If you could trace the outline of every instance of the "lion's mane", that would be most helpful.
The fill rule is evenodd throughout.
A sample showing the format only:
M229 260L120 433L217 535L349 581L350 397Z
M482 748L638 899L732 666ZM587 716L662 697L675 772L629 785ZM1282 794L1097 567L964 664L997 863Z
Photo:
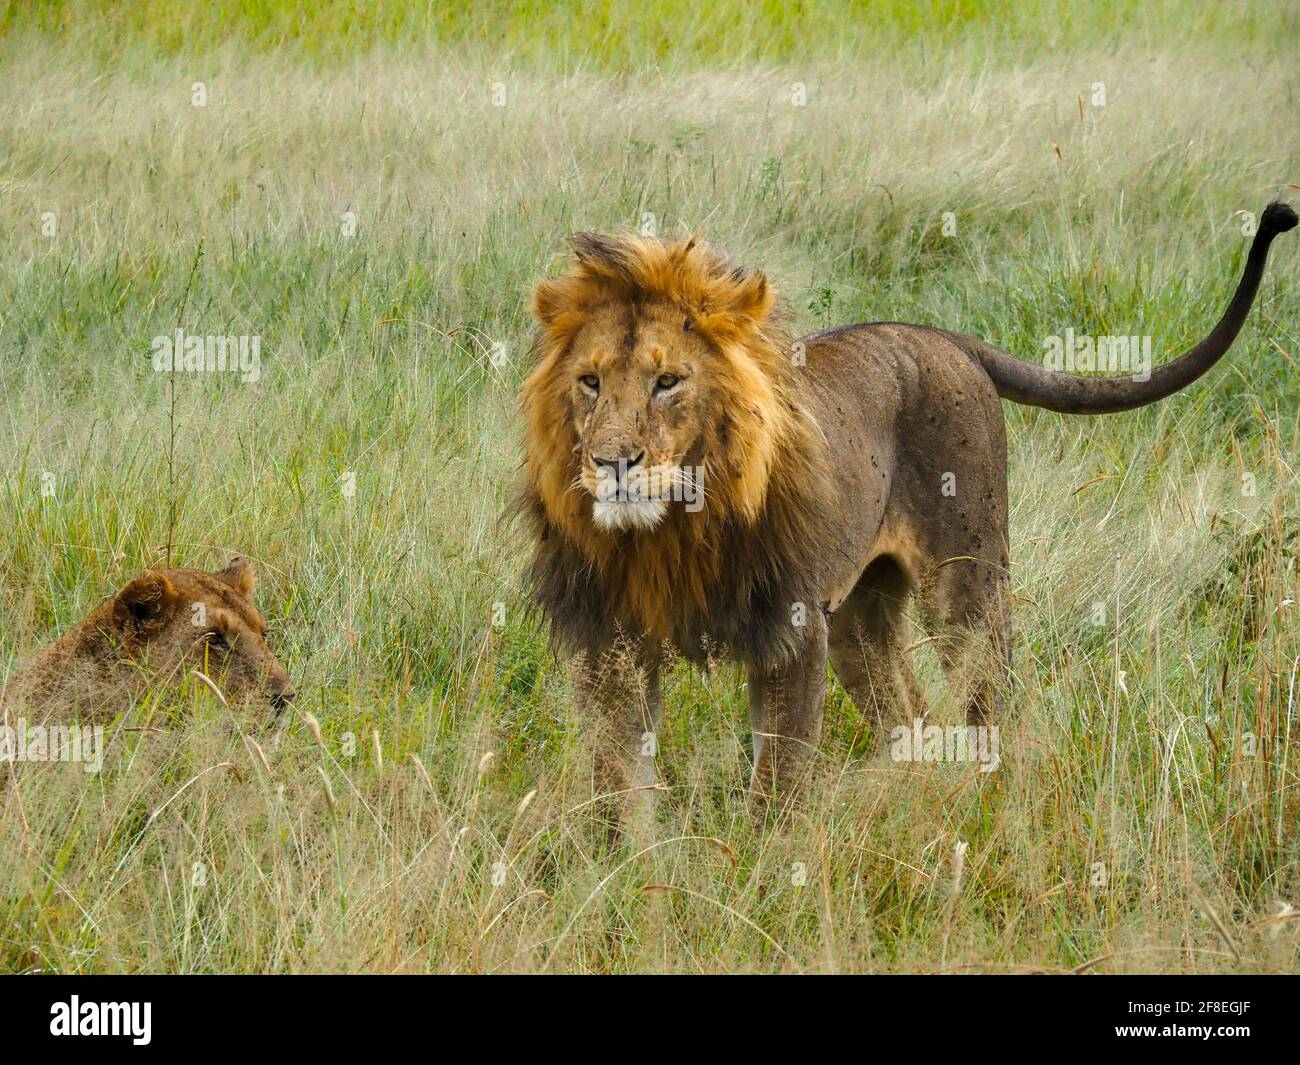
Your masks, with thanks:
M582 234L573 239L573 259L565 275L539 283L532 304L540 326L533 348L535 366L521 390L526 449L518 507L535 541L529 576L533 600L550 622L555 636L571 651L596 652L621 635L665 640L696 661L724 652L747 662L780 663L798 646L801 613L824 608L816 599L829 552L828 519L837 497L822 433L797 397L802 369L793 358L784 309L762 274L736 265L713 248L693 240L667 241L633 235L609 237ZM659 527L620 535L603 530L592 521L590 497L570 489L578 472L577 437L566 399L570 383L562 371L570 343L593 309L611 300L670 300L691 316L721 361L722 415L700 429L707 490L702 512L673 507Z

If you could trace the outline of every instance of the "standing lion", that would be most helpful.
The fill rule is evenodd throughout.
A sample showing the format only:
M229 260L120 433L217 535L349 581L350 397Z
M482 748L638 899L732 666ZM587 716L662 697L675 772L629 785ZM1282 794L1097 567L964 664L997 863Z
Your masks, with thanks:
M651 735L658 721L660 664L670 646L694 662L729 654L747 667L754 752L751 791L761 797L795 783L820 741L826 659L880 737L913 706L919 694L907 660L903 605L911 593L936 633L949 680L961 683L971 724L995 716L1005 684L1009 651L1007 453L1000 398L1068 413L1104 414L1151 404L1198 379L1228 350L1250 310L1273 238L1298 224L1292 208L1275 202L1264 211L1238 289L1221 320L1202 342L1144 377L1086 378L1036 367L967 336L914 324L872 323L819 332L792 343L778 301L764 276L695 241L579 234L567 274L537 284L531 308L540 326L534 368L521 390L527 442L521 507L536 541L530 574L534 599L575 661L577 699L600 729L599 765L608 787L628 793L654 785Z

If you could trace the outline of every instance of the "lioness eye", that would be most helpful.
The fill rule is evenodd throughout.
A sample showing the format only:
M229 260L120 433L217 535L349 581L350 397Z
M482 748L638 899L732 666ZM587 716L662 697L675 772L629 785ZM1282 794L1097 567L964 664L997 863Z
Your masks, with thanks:
M204 634L204 640L211 645L219 649L225 650L230 647L224 635L221 632L213 630Z
M680 378L672 374L664 374L659 376L656 382L656 389L660 391L665 391L673 388L679 383Z
M599 378L594 375L588 374L580 377L579 380L581 385L589 390L594 392L599 390Z

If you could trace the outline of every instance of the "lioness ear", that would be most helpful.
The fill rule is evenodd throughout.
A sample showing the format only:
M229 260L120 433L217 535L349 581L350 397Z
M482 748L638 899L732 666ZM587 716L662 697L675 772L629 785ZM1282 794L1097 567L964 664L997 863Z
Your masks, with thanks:
M114 615L120 626L124 627L130 626L147 634L161 629L174 613L179 603L179 596L168 578L161 573L147 572L126 584L114 597Z
M250 596L256 586L256 576L246 559L238 555L223 568L215 572L214 576L226 583L246 597Z

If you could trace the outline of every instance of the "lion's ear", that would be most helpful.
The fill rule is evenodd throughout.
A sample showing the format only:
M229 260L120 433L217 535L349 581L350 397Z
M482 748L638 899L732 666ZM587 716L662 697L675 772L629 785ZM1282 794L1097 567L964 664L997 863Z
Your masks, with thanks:
M250 597L256 586L256 576L247 560L241 556L236 556L225 567L213 573L216 578L226 583L245 597Z
M531 311L536 320L544 327L549 327L563 311L567 310L563 279L558 280L544 280L536 284L532 292Z
M166 576L156 572L147 572L126 584L114 597L114 617L122 628L129 627L146 635L160 630L170 619L178 607L180 596Z
M531 308L545 335L548 347L555 349L562 349L569 344L586 320L582 307L583 288L582 283L570 277L542 280L534 287Z
M614 282L626 285L632 280L631 268L636 248L625 238L589 232L574 233L570 241L572 257L566 276L541 281L533 289L531 308L533 314L544 328L567 330L576 322L580 324L583 305L602 283Z
M743 335L750 329L763 326L777 306L776 292L761 271L737 266L715 280L705 298L706 313L700 319L701 330L719 337Z
M762 271L745 269L735 280L735 285L732 291L729 312L739 317L746 318L755 323L761 323L770 315L775 305L776 295L773 288Z

